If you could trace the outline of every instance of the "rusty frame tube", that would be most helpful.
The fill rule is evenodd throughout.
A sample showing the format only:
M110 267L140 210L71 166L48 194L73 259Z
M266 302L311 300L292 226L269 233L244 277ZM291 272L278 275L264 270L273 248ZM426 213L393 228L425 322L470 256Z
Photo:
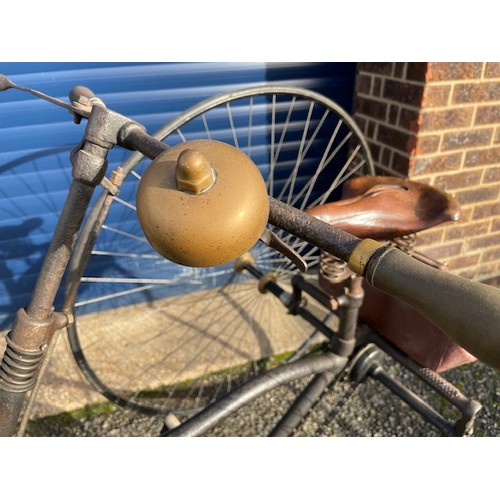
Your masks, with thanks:
M311 356L303 358L293 363L282 365L255 379L251 380L221 399L210 405L184 423L172 430L161 434L162 437L176 437L201 436L238 409L265 393L288 382L303 378L307 376L326 372L339 373L344 369L349 358L338 356L332 353L326 353L316 356Z
M7 336L11 351L6 351L0 369L0 436L8 436L13 434L27 394L35 385L40 367L44 356L36 356L40 353L44 353L55 332L66 325L68 320L66 315L53 312L53 304L71 254L71 248L93 193L93 187L74 180L69 190L67 199L55 230L53 238L38 276L29 305L26 310L22 309L18 312L12 329ZM28 372L24 360L35 357L37 358L37 364L31 363ZM18 381L26 379L20 389Z
M27 395L36 385L45 354L55 332L67 325L69 318L65 313L54 313L54 302L70 259L73 246L96 186L103 180L107 164L107 153L118 141L118 135L135 130L142 130L141 126L118 114L107 110L104 105L92 106L83 140L71 153L72 173L73 180L71 184L48 250L41 268L28 307L18 312L13 326L7 337L7 347L0 365L0 436L9 436L14 434Z

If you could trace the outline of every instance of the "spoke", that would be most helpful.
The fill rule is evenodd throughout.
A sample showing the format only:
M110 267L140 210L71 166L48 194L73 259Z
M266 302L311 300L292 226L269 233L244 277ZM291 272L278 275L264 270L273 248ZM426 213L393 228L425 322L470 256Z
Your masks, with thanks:
M227 328L221 326L213 334L216 342L210 342L209 338L205 343L204 350L211 353L211 357L207 360L205 369L202 375L203 378L210 374L210 369L217 365L216 361L222 357L224 350L228 350L232 353L239 353L244 360L248 360L248 353L240 348L244 336L238 333L244 330L241 326L246 320L237 307L233 307L228 317ZM188 365L188 369L198 361L196 355L191 358ZM193 386L190 392L186 395L185 400L188 400L194 393L197 387ZM252 316L254 311L247 305L243 309ZM219 314L217 310L212 315L213 320L212 323L216 322ZM221 338L221 333L230 332L228 336L224 335L225 338ZM228 302L230 305L232 301L226 296L229 300ZM223 289L220 294L225 295ZM202 384L199 390L203 389ZM199 398L196 404L199 404ZM212 346L216 346L215 350Z
M145 259L164 260L164 258L157 254L142 254L134 253L120 252L106 251L94 250L91 252L93 256L94 255L104 256L121 257L134 258Z
M330 161L325 159L327 158L334 141L336 138L342 124L342 120L339 120L335 129L322 156L322 157L313 177L312 177L308 183L307 193L304 198L300 207L303 211L307 204L312 191L320 174L324 169L329 162ZM340 150L342 144L341 144L336 151ZM329 157L332 158L335 156L336 152L334 152L333 156ZM299 197L302 195L302 190L300 194L299 192ZM297 200L300 198L295 198Z
M273 95L273 104L271 142L270 162L272 175L270 179L268 192L273 196L274 186L274 173L283 144L291 122L291 118L294 110L297 98L293 96L291 101L288 105L288 109L287 113L276 149L275 149L274 145L276 124L275 109L277 109L276 95Z
M271 264L277 264L281 263L290 262L290 258L289 260L288 258L283 256L283 257L270 258L264 259L258 259L258 264L261 265L270 263ZM276 251L276 255L282 255L277 252Z
M276 96L274 93L272 97L271 114L271 123L270 142L271 142L270 149L270 158L269 173L268 180L266 184L268 184L268 193L273 197L274 189L274 171L275 167L274 160L275 154L274 150L275 134L275 120Z
M364 165L365 161L361 161L356 167L350 169L345 176L343 175L348 168L350 167L360 148L359 144L353 152L351 156L342 169L336 179L325 193L316 199L310 206L312 207L325 202L333 191L342 183L348 178L352 176L356 172Z
M299 168L302 162L303 156L303 152L306 145L306 140L311 120L312 114L314 107L314 101L312 101L309 106L306 122L302 136L298 154L295 165L292 172L291 179L291 186L288 195L287 199L287 203L289 204L295 187L295 184ZM283 189L279 196L280 200L284 193Z
M330 112L328 108L324 113L321 119L315 129L310 139L309 140L307 145L302 156L302 160L305 157L311 146L314 142L325 121L328 116Z
M175 300L176 308L180 306L182 307L181 313L171 317L172 321L168 321L165 327L155 333L146 341L142 342L139 350L134 351L134 356L146 349L149 345L162 338L166 338L170 332L178 328L181 324L187 333L192 325L180 322L179 318L185 318L193 307L193 300L197 303L202 302L208 302L208 312L219 306L212 299L214 294L214 290L208 290L201 294L196 294L196 298L194 299L188 295L181 296L177 296ZM146 310L140 313L136 318L139 324L146 322L150 316L160 313L166 317L169 317L169 309L172 304L170 300L165 303L161 302L158 307ZM195 336L190 336L186 335L182 340L184 341L168 352L173 354L192 340L198 338ZM200 312L193 320L199 319L203 312Z
M227 104L226 102L226 107L228 115L230 125L230 129L232 133L234 143L235 147L239 149L239 146L235 128L232 114L232 110L229 101Z
M211 140L211 134L207 119L205 114L204 114L201 116L205 131L209 140Z
M352 136L352 132L350 130L349 132L331 154L328 158L325 163L329 164L337 154ZM356 153L360 149L360 145L358 145L356 149Z
M132 234L112 227L107 225L103 224L102 229L124 236L131 239L149 244L149 243L145 237L140 237Z
M251 158L252 146L251 142L252 138L253 112L253 97L251 97L249 103L249 117L248 124L247 145L247 153L250 158Z
M294 207L305 191L307 190L307 193L301 205L301 209L303 210L307 203L310 195L315 184L319 176L329 163L329 162L342 147L342 142L335 150L330 157L327 157L334 141L336 138L341 127L342 121L339 121L331 137L314 175L304 186L296 196L294 200L291 203Z
M74 304L75 308L81 307L82 306L104 301L107 300L140 292L154 288L154 286L146 286L132 289L111 294L109 294L94 298L80 301Z
M144 375L145 371L148 370L148 380L133 394L128 397L133 398L137 397L141 391L153 386L151 369L158 365L163 364L168 358L173 356L194 341L200 340L197 332L189 333L193 331L189 323L184 323L179 322L179 318L183 318L189 311L192 306L191 300L187 300L183 305L183 309L180 315L172 317L172 321L167 322L167 327L157 332L147 340L136 346L133 355L126 360L122 360L117 366L121 374L133 374L127 379L132 381L134 386L137 381L137 376ZM150 346L154 344L157 340L168 339L170 332L178 331L182 328L183 334L180 338L184 339L173 348L168 350L161 359L152 364L145 366L138 375L132 366L137 358L141 359L143 352ZM140 315L139 322L145 322L151 314L155 314L154 311L148 310ZM172 384L172 379L178 379L183 370L181 369L170 377L168 384ZM168 309L168 305L158 308L167 318L169 316ZM201 301L205 301L210 292L208 292L201 297ZM171 391L175 391L179 384L178 380ZM166 382L159 380L158 385L162 386ZM196 321L199 316L192 319ZM195 353L197 349L192 349Z
M312 190L311 186L315 186L314 185L320 173L326 168L352 135L351 131L343 140L326 160L324 164L319 167L316 176L308 182L307 186ZM340 183L340 177L349 165L351 160L350 158L343 167L330 187L334 186L334 188L330 190L329 195ZM300 197L303 191L303 189L295 199L293 203L296 203ZM310 208L318 202L316 202L307 206ZM357 152L360 148L359 144L356 150Z
M93 283L112 283L135 284L171 285L184 284L201 285L203 282L196 280L184 280L180 283L178 278L172 279L150 278L129 278L97 277L82 277L80 282Z
M114 200L130 209L134 211L137 211L136 207L132 204L118 197L115 197Z
M214 352L212 346L216 345L215 354L204 362L205 366L203 373L196 378L203 380L206 374L217 366L213 361L220 358L220 354L223 349L228 349L233 353L239 354L239 356L245 358L246 352L237 350L238 344L233 343L234 336L244 329L238 328L244 320L238 308L232 307L226 318L228 323L225 326L221 325L219 320L220 312L220 302L219 297L224 296L223 292L219 291L218 293L207 294L202 300L210 299L208 309L205 309L189 322L184 324L186 334L182 335L183 341L172 350L168 352L151 366L162 365L170 358L182 349L185 352L193 352L192 356L184 362L182 367L174 374L171 376L171 380L179 380L184 373L189 371L198 362L198 352ZM192 329L192 326L197 324L200 318L217 329L209 328L204 330L204 334L200 341L199 331ZM189 349L188 344L196 342L195 348ZM220 335L229 331L229 335ZM190 396L193 393L190 391L186 397ZM233 324L237 327L231 328ZM148 373L148 380L151 375Z
M93 277L85 276L81 278L81 282L108 283L131 283L144 284L167 285L187 284L198 285L202 285L204 280L226 275L233 270L218 270L220 271L215 271L204 274L195 272L196 273L183 274L177 275L177 277L173 279L151 278L134 278L112 277Z
M340 184L344 183L347 179L351 177L367 163L364 160L348 171L344 176L340 178L338 184ZM326 192L323 196L319 197L315 202L315 204L322 204L326 202L328 197L331 193L331 190L330 192Z
M180 138L183 143L187 142L187 140L180 128L176 129L176 131Z
M263 245L262 247L255 251L251 252L251 253L255 258L255 260L261 262L265 262L267 258L270 262L275 255L281 255L279 252L274 249L270 247L266 246Z
M321 119L315 128L313 133L309 139L303 151L298 155L295 167L294 168L293 175L288 178L280 194L280 200L288 188L288 187L293 180L292 185L289 190L288 198L287 203L290 203L290 199L293 193L295 187L295 183L299 168L307 154L310 148L314 142L326 119L329 114L329 110L325 110ZM328 151L335 137L336 133L335 131L332 137L331 137L328 145L326 150ZM324 155L327 153L325 151ZM337 128L338 131L338 125Z
M130 173L139 180L140 180L143 178L134 170L133 169Z
M287 114L280 137L280 139L274 155L273 162L275 165L278 163L278 159L286 134L288 130L291 119L291 117L295 104L296 100L296 96L293 96L292 100L289 106Z

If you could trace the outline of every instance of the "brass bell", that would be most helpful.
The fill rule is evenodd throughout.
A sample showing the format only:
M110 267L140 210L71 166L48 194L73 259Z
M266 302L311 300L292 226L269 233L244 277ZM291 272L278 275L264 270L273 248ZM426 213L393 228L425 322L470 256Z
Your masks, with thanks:
M243 152L232 146L212 140L197 140L180 144L165 151L152 162L143 175L138 188L136 204L139 221L148 241L160 255L178 264L196 267L208 267L230 262L246 252L254 245L264 230L269 216L269 203L265 183L257 167Z

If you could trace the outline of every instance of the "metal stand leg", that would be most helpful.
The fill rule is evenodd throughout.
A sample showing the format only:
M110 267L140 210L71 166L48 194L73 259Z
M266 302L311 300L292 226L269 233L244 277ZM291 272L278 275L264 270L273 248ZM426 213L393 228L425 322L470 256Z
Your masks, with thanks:
M295 400L293 404L279 423L278 423L270 434L271 437L283 437L290 436L320 398L329 385L337 378L338 373L326 372L315 376L309 384Z
M390 355L394 354L396 360L403 366L409 369L423 381L427 383L431 388L440 394L461 411L463 417L456 422L450 422L420 397L388 373L380 364L383 355L378 346L371 344L362 349L353 362L350 375L355 382L363 382L368 376L380 382L404 401L430 423L440 430L445 436L462 436L472 433L474 420L482 407L478 402L467 398L451 384L431 370L420 367L411 360L381 339L381 343L387 348L386 353Z

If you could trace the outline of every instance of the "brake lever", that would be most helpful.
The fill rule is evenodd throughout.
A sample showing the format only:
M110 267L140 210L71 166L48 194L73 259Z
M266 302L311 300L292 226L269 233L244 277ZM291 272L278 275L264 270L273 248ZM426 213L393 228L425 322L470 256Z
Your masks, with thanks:
M266 228L262 234L259 239L267 246L276 250L286 257L302 272L306 272L308 268L306 261L302 257L301 255L288 245L272 231Z

